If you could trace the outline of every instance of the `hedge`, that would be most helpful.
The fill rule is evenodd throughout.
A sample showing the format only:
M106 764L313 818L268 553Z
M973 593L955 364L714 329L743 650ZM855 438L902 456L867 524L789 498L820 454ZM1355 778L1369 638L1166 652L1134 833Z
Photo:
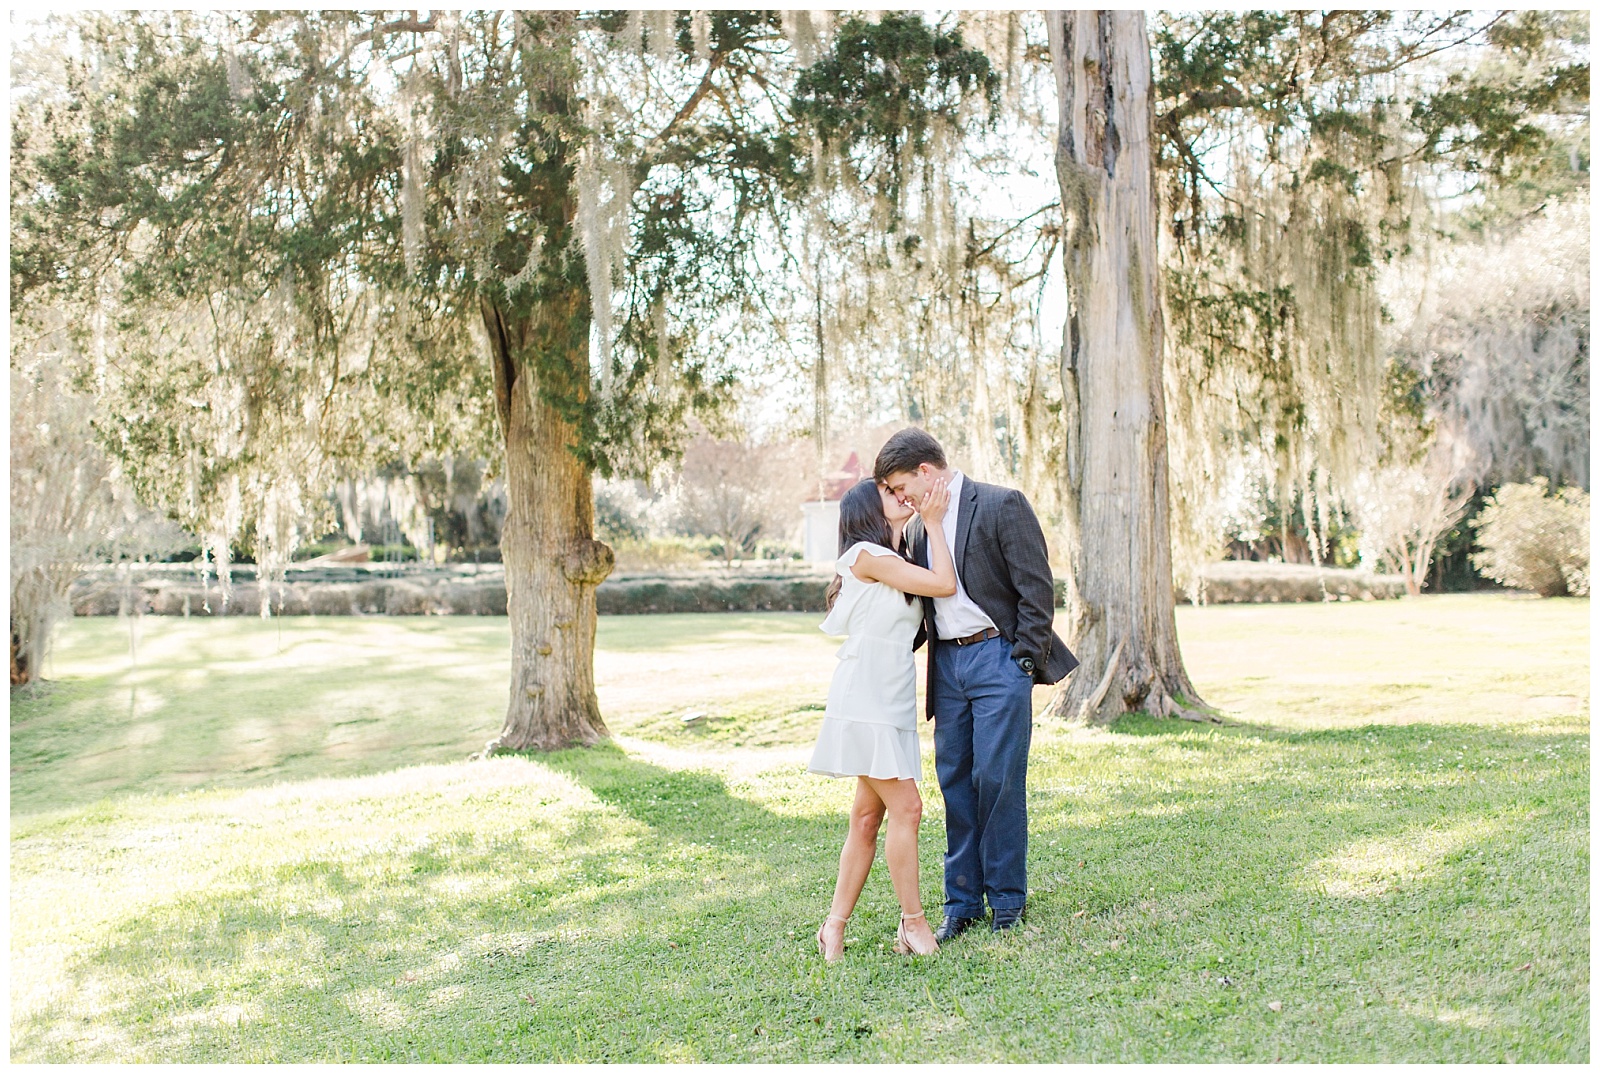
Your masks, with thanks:
M505 577L500 569L409 568L402 570L374 565L291 569L286 584L271 588L272 613L287 615L506 615ZM597 588L599 614L785 611L822 614L827 577L819 573L759 575L738 578L694 572L689 575L614 576ZM93 571L72 588L74 614L258 615L261 588L251 567L236 571L225 607L217 581L202 586L192 569L146 568L141 579L126 584L114 570ZM1404 585L1397 576L1279 564L1237 562L1210 565L1205 572L1204 603L1370 600L1400 596ZM1063 606L1064 582L1056 580L1056 605Z

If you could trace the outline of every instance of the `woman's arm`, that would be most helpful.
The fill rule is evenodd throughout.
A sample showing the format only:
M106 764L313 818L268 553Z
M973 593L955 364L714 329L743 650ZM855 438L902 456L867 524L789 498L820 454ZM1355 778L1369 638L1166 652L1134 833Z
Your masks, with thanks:
M954 595L957 588L955 571L941 526L949 503L948 486L940 481L929 492L918 511L922 518L929 551L931 569L926 569L906 561L898 556L859 556L851 568L858 580L882 582L902 592L923 596L944 597Z

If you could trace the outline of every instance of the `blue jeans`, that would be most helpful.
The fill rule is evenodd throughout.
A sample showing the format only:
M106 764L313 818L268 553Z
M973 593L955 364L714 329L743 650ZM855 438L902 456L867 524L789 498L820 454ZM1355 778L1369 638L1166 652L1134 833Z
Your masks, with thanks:
M982 917L986 898L990 909L1019 909L1025 905L1027 836L1026 773L1032 726L1031 710L1032 680L1012 660L1012 646L1001 636L968 646L938 643L929 657L934 661L931 682L935 728L935 766L945 803L947 838L945 865L946 917Z

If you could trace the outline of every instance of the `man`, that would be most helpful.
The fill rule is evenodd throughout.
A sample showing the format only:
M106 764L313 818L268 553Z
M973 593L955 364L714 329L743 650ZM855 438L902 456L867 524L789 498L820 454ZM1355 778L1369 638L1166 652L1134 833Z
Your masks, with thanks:
M950 597L925 598L923 633L929 643L926 717L935 721L935 764L946 807L945 918L934 936L942 944L982 920L986 899L994 932L1007 930L1021 922L1026 898L1027 821L1025 780L1032 725L1032 686L1060 682L1079 662L1053 632L1054 588L1042 530L1026 498L1018 490L977 482L948 467L942 448L927 431L912 427L893 434L876 458L874 474L902 502L920 503L935 479L948 480L951 502L943 525L957 573L957 592ZM912 535L912 556L925 566L929 563L925 537L919 526Z

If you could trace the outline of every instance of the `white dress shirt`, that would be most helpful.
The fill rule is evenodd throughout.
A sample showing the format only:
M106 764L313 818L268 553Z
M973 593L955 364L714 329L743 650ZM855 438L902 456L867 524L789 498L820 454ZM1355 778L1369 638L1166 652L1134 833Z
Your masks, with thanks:
M986 629L997 628L992 619L969 597L957 571L957 592L952 596L934 598L935 624L939 638L945 640L967 637ZM955 563L955 545L959 512L962 506L960 496L964 478L960 471L952 471L949 487L950 503L942 523L945 542L950 551L952 562Z

